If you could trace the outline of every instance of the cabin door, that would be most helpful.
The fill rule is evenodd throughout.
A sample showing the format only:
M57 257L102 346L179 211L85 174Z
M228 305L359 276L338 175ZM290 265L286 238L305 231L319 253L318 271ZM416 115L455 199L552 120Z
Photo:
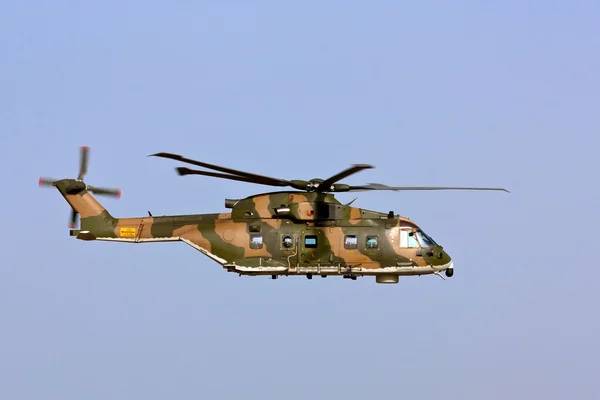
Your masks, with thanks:
M298 246L299 259L298 262L300 267L313 267L319 264L322 248L323 235L321 230L310 229L303 230L299 239Z
M363 234L362 243L359 243L359 246L363 248L364 253L368 256L372 263L376 263L380 262L381 247L381 243L382 237L378 230L370 230Z

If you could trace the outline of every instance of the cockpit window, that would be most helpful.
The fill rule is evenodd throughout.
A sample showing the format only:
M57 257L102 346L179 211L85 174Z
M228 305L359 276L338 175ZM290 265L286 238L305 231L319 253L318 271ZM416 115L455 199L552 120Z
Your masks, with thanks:
M429 247L438 246L438 244L430 237L422 231L417 231L417 233L416 234L421 245L421 247Z
M415 237L413 232L409 232L408 237L408 247L411 248L415 248L419 247L419 245Z
M405 230L401 230L400 233L400 237L399 239L400 243L400 247L405 248L416 248L420 247L412 231Z

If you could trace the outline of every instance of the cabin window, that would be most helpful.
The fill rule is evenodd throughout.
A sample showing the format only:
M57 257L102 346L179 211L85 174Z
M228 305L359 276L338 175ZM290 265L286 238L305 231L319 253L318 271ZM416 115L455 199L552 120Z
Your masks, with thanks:
M344 248L347 249L357 249L357 239L356 235L346 235L344 241Z
M315 235L306 235L304 241L305 248L316 248L317 246L317 236Z
M262 235L251 235L250 238L250 248L255 249L261 249L263 246L263 239Z
M293 245L293 237L288 235L287 235L283 237L282 243L283 247L288 249L292 247Z
M379 247L378 244L378 237L376 236L367 236L366 239L366 248L369 249L376 249Z
M400 247L405 248L418 248L419 246L417 241L412 231L405 230L401 230L400 233Z

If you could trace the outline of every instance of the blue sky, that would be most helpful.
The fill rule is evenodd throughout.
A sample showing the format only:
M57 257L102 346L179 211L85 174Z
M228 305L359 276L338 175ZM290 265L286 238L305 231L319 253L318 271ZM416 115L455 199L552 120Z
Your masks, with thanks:
M551 2L306 2L300 6L279 2L53 2L7 0L0 7L0 158L3 174L0 280L0 397L9 399L254 398L453 398L598 398L598 285L595 273L599 192L597 181L600 68L599 4L591 1ZM79 145L91 146L88 184L122 187L121 200L100 199L114 216L222 212L224 198L238 198L271 188L199 177L179 178L172 168L179 164L145 156L162 150L214 163L288 179L325 178L354 163L371 163L377 167L345 180L352 184L502 186L513 192L453 192L359 193L355 206L410 216L454 257L456 275L446 281L434 276L401 279L398 285L377 285L373 280L244 278L227 272L185 244L134 245L80 242L68 236L69 207L55 191L37 188L38 176L73 177L77 174ZM340 200L351 201L355 195L339 194Z

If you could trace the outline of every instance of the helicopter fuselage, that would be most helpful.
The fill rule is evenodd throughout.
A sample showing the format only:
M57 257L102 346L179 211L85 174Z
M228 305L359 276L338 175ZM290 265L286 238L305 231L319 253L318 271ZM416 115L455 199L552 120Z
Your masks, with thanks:
M447 276L452 276L453 264L449 254L407 217L373 211L342 204L332 194L313 192L276 192L253 195L240 200L226 200L225 205L231 212L207 214L151 216L134 218L114 218L86 189L78 188L74 180L66 179L53 183L69 203L81 216L81 227L70 234L82 240L94 240L136 243L182 241L209 257L228 271L244 275L269 275L275 278L281 276L302 275L310 278L314 275L327 276L336 275L354 279L359 276L375 276L378 283L397 283L400 276L435 274L445 271Z

